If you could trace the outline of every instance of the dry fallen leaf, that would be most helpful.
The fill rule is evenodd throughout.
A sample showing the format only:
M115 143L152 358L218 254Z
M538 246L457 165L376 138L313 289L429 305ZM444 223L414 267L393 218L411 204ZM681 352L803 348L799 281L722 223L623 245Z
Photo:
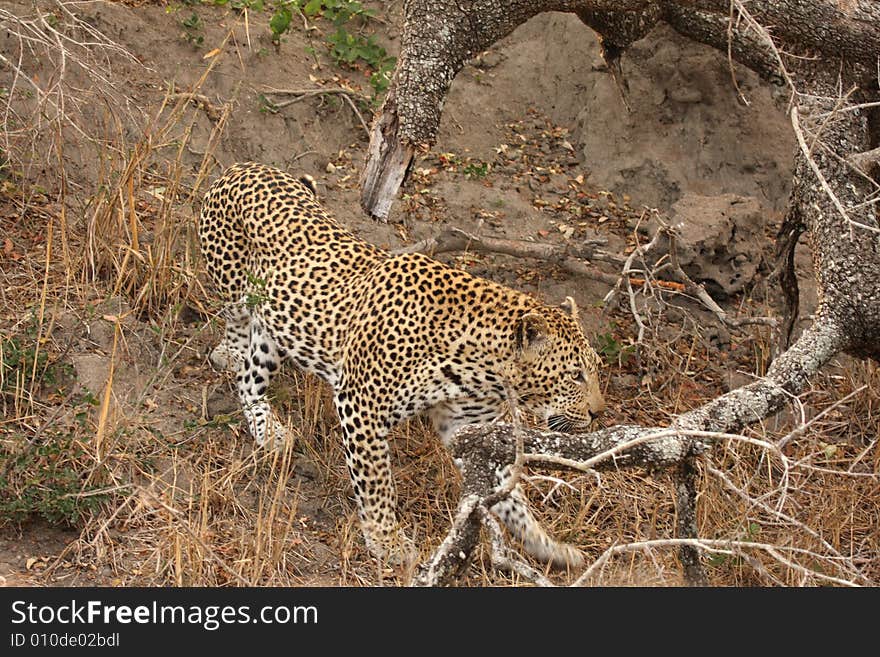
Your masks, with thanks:
M215 56L221 52L221 48L214 48L208 52L204 55L203 56L203 60L206 60L211 58Z

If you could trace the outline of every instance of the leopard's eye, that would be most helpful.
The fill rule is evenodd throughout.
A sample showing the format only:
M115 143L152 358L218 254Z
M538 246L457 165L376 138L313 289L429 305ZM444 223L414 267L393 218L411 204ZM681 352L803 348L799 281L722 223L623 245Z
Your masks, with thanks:
M575 382L582 383L584 383L586 380L584 373L581 369L578 371L573 373L572 376Z

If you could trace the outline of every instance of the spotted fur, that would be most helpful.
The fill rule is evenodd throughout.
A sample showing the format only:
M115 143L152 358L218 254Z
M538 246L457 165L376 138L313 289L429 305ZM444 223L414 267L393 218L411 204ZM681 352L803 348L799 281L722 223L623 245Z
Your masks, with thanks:
M206 194L200 214L199 235L208 271L226 302L226 338L210 356L215 366L237 371L237 387L248 428L259 445L285 441L285 428L266 402L266 389L284 358L332 385L349 470L366 542L375 555L398 559L410 549L398 524L387 434L400 421L426 411L444 443L463 425L494 420L508 409L506 390L512 390L520 404L558 429L585 428L604 405L597 378L599 360L585 338L577 318L577 308L570 298L560 307L547 307L528 295L455 269L421 254L392 255L354 236L329 216L316 199L314 183L257 163L232 165ZM548 537L532 515L519 489L493 509L532 554L560 565L580 563L581 553Z

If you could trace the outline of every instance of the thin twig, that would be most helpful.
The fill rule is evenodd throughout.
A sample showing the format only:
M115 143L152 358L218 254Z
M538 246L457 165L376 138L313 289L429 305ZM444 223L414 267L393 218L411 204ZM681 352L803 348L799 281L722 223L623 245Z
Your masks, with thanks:
M636 257L640 256L645 259L656 249L662 236L662 232L658 230L648 244L643 247L637 244L636 248L632 251L624 262L620 276L616 281L614 288L606 294L603 300L603 304L605 308L610 308L611 304L619 294L622 286L625 281L629 285L629 274L634 272L632 265ZM637 225L636 230L637 235Z
M858 585L850 581L825 574L816 570L810 570L784 557L779 553L786 552L803 555L819 561L831 561L817 553L806 549L787 546L778 546L756 542L678 538L641 541L609 547L571 586L582 586L613 556L624 553L646 550L655 547L677 547L688 545L713 553L733 555L745 550L762 550L784 565L788 567L821 580L847 587L857 587Z

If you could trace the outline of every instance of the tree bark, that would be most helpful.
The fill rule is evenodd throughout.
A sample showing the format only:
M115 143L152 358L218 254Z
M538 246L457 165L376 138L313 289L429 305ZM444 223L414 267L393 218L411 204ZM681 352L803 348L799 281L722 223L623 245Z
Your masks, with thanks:
M696 503L698 472L695 455L686 456L677 469L675 474L676 486L676 532L677 538L698 538L698 531L696 515ZM709 582L700 560L699 551L692 545L682 545L679 553L685 576L685 581L692 586L708 586Z

